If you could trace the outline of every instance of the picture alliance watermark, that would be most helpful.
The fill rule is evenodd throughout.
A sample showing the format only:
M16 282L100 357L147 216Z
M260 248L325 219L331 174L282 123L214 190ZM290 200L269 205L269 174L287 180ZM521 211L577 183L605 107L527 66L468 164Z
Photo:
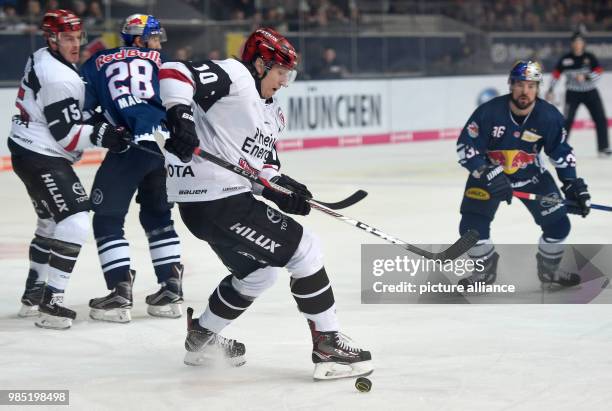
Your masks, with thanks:
M562 257L548 261L536 244L498 245L484 258L471 258L466 255L454 260L431 260L411 253L393 245L372 245L362 245L361 264L361 299L364 304L397 303L488 303L530 303L607 303L612 302L612 291L608 277L612 275L612 245L565 245ZM446 245L422 246L433 252L445 249Z
M453 260L427 259L423 257L410 257L406 255L401 256L397 255L393 258L382 258L373 260L371 270L373 276L380 277L387 273L403 273L410 277L414 277L418 274L439 272L460 277L469 274L482 274L486 268L486 263L484 259L480 258L473 259L467 258ZM396 283L386 283L382 280L372 283L372 290L377 293L414 293L421 295L428 293L472 293L495 292L515 292L515 285L497 284L486 284L482 282L467 284L433 283L429 281L423 284L406 281L400 281Z

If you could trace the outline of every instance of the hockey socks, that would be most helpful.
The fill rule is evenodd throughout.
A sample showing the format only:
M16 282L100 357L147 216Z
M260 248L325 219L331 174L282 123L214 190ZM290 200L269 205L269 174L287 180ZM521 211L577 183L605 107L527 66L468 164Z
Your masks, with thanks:
M317 330L322 331L337 331L339 326L335 310L335 301L331 285L324 267L312 275L300 278L292 278L290 284L292 294L298 306L299 311L302 312L307 319L314 322Z

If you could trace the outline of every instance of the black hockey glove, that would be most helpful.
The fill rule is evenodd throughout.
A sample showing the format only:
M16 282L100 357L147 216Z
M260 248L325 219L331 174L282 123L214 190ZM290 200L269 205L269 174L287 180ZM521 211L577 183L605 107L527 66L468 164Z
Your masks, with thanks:
M513 190L510 182L504 173L503 168L504 167L492 165L485 165L478 169L477 172L479 176L478 178L483 182L487 190L490 194L491 198L498 199L501 201L505 201L510 205L513 197Z
M133 135L123 127L116 127L106 122L100 122L95 125L92 134L90 135L90 139L93 144L97 146L106 148L113 153L122 153L128 150L129 148L128 142L133 141Z
M187 163L191 161L194 150L199 146L199 139L196 133L194 120L192 110L190 106L180 104L174 106L167 111L167 125L171 135L164 145L166 150L176 155L183 163Z
M309 215L311 208L310 204L306 200L312 198L312 195L305 185L298 182L283 174L280 176L273 177L270 181L281 186L291 190L298 195L288 195L275 191L272 189L265 187L262 192L263 197L273 202L283 211L290 214L305 215Z
M563 182L562 190L567 200L571 201L571 204L566 204L566 206L568 213L582 215L583 218L587 216L590 212L591 198L588 191L588 187L582 178L579 178L571 180L567 180Z

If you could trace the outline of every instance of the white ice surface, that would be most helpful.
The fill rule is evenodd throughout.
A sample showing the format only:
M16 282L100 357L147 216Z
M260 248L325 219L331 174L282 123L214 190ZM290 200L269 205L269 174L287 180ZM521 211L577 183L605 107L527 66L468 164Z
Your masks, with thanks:
M238 369L224 370L188 367L182 364L185 320L154 319L147 315L144 297L157 289L146 243L133 203L125 228L132 247L133 265L137 272L133 321L126 325L94 322L88 318L87 300L107 293L92 237L84 247L67 292L66 304L79 313L72 329L63 332L36 329L31 321L16 318L27 269L27 248L34 229L35 217L24 188L13 172L0 173L0 273L0 389L69 389L71 408L80 410L111 409L147 410L152 409L237 409L260 410L284 409L445 410L612 410L612 358L608 353L612 339L612 308L607 304L570 305L360 305L360 243L382 243L374 237L317 212L299 220L316 231L323 241L327 268L334 287L342 330L371 351L376 365L371 393L356 392L353 379L313 383L309 332L289 293L288 278L282 278L224 333L247 344L248 364ZM283 153L284 172L306 183L318 199L334 201L361 187L369 192L368 198L344 212L411 243L449 243L457 239L458 213L466 172L456 164L454 141ZM208 295L227 271L206 245L187 233L175 209L175 222L183 244L185 269L185 307L193 306L198 314L205 308ZM595 203L612 204L612 160L596 159L593 132L576 133L571 141L577 149L579 174L587 180ZM501 207L493 227L493 239L499 243L536 242L540 232L525 209L518 202ZM578 243L612 243L612 213L594 211L587 219L572 217L573 229L570 241ZM89 189L96 167L79 167L78 172Z

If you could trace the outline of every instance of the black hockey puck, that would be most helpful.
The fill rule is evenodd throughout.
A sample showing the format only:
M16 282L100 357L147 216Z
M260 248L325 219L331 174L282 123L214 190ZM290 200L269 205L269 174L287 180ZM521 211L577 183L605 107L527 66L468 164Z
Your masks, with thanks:
M359 377L355 382L355 387L358 391L363 392L368 392L370 391L372 386L372 382L367 378L363 377Z

